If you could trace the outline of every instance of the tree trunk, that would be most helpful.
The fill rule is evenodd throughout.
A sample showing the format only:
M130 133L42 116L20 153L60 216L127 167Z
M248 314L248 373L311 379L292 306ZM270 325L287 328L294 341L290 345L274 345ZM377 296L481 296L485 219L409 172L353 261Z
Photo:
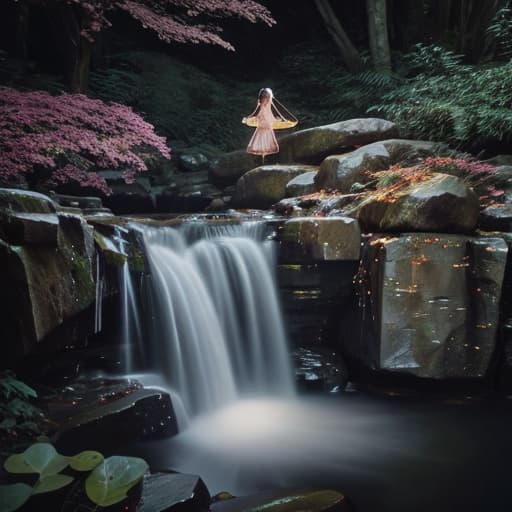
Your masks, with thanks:
M457 50L466 55L468 59L474 62L478 62L484 55L487 49L487 45L486 30L496 13L499 6L498 0L460 0L458 19L458 43Z
M448 31L450 27L451 13L453 4L453 0L434 0L432 3L432 15L431 17L433 21L432 27L432 31L435 41L442 40L444 36Z
M404 51L410 51L412 45L424 41L427 33L427 23L424 4L423 0L400 0L394 4L394 17L393 21L397 31L396 41L400 43L399 47Z
M369 34L370 48L375 71L386 72L391 72L391 61L387 23L386 0L367 0L368 30Z
M82 30L87 21L86 14L78 7L73 7L65 6L60 9L60 21L62 24L62 33L66 42L65 56L67 72L67 82L72 92L83 93L87 92L92 49L93 43L82 35Z
M74 92L84 93L88 90L88 85L90 66L92 51L92 42L81 36L79 40L79 47L75 54L75 59L71 79L71 90Z
M342 59L346 67L349 71L357 71L361 70L363 66L363 62L359 53L346 34L331 6L328 0L313 0L326 26L328 33L331 36L339 51Z
M29 6L26 2L20 1L16 5L16 56L23 60L25 63L28 59L28 49L29 27L29 14L30 16Z

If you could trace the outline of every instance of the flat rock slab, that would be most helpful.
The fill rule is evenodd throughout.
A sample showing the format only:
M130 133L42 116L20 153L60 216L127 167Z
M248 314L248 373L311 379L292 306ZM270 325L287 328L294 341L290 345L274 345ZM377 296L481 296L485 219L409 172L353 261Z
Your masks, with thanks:
M40 193L18 189L14 189L0 188L0 210L14 212L37 213L55 213L56 211L55 203L47 196Z
M212 504L211 509L212 512L350 512L351 508L347 500L343 494L333 490L279 490L259 493L251 496L229 499Z
M67 420L63 421L57 435L56 448L63 453L76 453L82 450L97 450L107 453L113 453L116 449L124 444L148 438L170 436L178 433L177 423L169 394L151 389L138 389L109 401L109 388L105 387L104 393L97 392L97 399L84 410L76 411L69 407Z
M398 136L398 127L393 123L384 119L372 118L361 118L348 120L298 131L283 137L279 140L280 148L279 161L286 163L306 163L319 164L327 156L353 150L354 148L380 140L390 139Z
M285 197L287 184L294 178L307 172L316 171L318 167L305 165L262 165L246 173L237 181L235 193L233 200L236 206L243 208L256 208L265 209L276 203Z
M195 475L176 473L156 473L148 476L144 480L143 491L141 504L137 512L205 512L209 510L210 496L208 489L200 477Z

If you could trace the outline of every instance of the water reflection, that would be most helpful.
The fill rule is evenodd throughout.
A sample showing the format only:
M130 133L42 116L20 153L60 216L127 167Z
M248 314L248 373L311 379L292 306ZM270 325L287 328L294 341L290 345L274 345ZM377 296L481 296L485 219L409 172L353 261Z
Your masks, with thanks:
M509 435L512 419L510 402L469 403L465 405L417 402L366 397L359 394L346 394L341 397L291 400L251 400L240 402L208 416L200 417L184 432L172 439L140 445L136 448L137 453L146 457L154 470L167 468L202 475L212 494L224 490L239 495L276 487L311 486L327 487L342 491L351 498L359 511L413 511L492 510L510 510L512 499L508 492L508 458L512 452Z

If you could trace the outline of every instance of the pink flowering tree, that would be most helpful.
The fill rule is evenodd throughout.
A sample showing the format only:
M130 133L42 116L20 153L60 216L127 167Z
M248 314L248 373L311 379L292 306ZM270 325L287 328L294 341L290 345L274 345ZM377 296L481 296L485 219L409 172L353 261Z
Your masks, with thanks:
M114 103L110 104L78 94L63 94L55 97L43 91L23 92L0 86L0 185L16 185L25 179L33 188L44 191L73 185L93 189L104 194L109 194L110 190L106 182L96 171L111 169L120 170L127 183L132 182L137 173L147 170L147 163L157 158L170 158L170 152L163 137L156 135L153 127L128 107Z
M62 6L67 7L74 20L72 24L68 18L66 24L69 30L75 29L76 33L71 36L70 46L76 51L75 64L71 79L72 88L76 91L84 91L87 80L92 44L98 33L111 26L109 15L114 11L123 11L138 21L145 28L153 31L162 40L168 43L202 43L218 45L229 50L234 50L233 46L221 36L222 29L219 23L220 18L235 17L252 22L262 22L270 26L276 22L264 6L253 0L10 0L16 3L21 13L18 17L19 20L28 20L28 11L31 4L38 4L48 9L52 9L56 16L62 14ZM27 32L21 26L20 33Z

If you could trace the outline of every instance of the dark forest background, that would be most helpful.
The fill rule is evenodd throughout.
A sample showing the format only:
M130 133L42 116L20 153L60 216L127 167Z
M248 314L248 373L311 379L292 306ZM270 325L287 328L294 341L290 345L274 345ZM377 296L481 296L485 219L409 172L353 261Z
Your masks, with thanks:
M366 1L268 0L260 2L269 9L277 22L273 27L230 18L222 21L223 37L236 47L234 52L212 45L165 43L126 14L116 13L111 16L112 27L99 33L90 49L90 63L77 73L77 44L69 9L55 8L51 2L16 2L4 0L0 7L0 83L20 90L79 91L106 101L115 101L131 106L155 126L158 133L165 136L173 149L196 146L210 146L213 150L228 151L244 147L249 134L239 120L253 110L259 87L272 87L277 98L300 119L300 128L364 116L382 117L398 122L404 137L444 141L457 148L484 155L511 152L512 107L512 12L509 0L370 0ZM385 6L384 29L379 14L370 10Z

